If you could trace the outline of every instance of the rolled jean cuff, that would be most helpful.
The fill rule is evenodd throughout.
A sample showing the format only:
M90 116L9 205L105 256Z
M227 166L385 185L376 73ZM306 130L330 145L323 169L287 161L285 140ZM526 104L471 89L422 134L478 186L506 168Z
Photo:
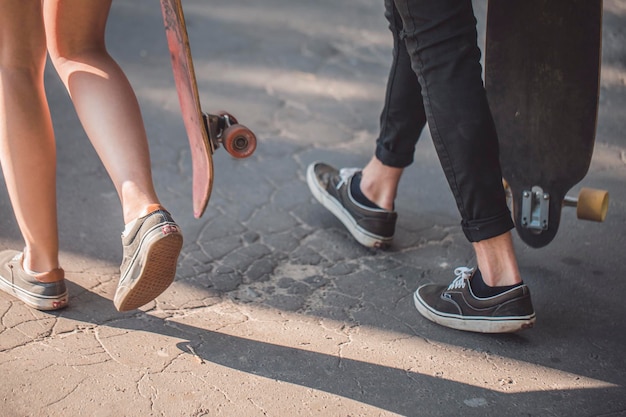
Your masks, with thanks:
M389 151L382 146L377 144L375 153L376 157L383 165L392 167L397 168L405 168L412 164L414 158L414 154L410 153L401 155Z
M509 209L507 212L501 215L487 219L477 220L467 222L463 221L462 224L462 228L465 235L470 242L477 242L499 236L507 232L515 227Z

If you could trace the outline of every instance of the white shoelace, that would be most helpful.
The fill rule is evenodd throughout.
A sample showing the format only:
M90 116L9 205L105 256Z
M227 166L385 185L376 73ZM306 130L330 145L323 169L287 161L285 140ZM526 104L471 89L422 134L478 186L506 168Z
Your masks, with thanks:
M461 288L465 288L466 282L464 278L467 276L471 276L472 272L474 271L473 268L459 267L454 270L456 277L448 287L448 290L458 289Z
M343 168L339 170L339 175L341 179L337 185L336 184L336 189L338 189L345 183L356 173L360 171L360 168Z

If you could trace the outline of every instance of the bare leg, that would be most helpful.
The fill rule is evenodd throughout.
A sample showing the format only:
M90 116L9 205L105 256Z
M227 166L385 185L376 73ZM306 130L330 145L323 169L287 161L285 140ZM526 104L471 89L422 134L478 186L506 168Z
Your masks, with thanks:
M150 205L159 204L152 180L149 151L144 125L136 97L124 73L106 50L104 36L111 0L86 1L82 0L44 0L44 12L49 52L56 69L68 90L82 124L113 182L122 204L124 222L128 223L143 214Z
M58 238L56 196L56 156L53 130L43 84L43 74L46 56L46 42L40 1L1 1L0 6L0 159L15 215L26 245L24 266L32 271L46 272L58 267Z

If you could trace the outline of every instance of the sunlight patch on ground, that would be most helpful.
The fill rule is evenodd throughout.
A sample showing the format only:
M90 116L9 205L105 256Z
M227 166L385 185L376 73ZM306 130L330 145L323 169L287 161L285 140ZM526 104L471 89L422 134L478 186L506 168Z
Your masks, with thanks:
M200 62L196 64L196 76L198 81L201 97L204 90L203 85L218 82L222 87L229 84L239 89L252 89L258 91L264 91L271 96L285 97L290 96L304 97L303 100L324 98L339 101L357 100L378 102L384 94L385 83L375 84L330 77L326 77L304 72L248 66L244 68L240 67L231 67L215 62L210 64ZM177 97L175 87L172 83L168 88L154 87L137 89L137 93L144 99L159 103L165 103L168 110L179 113L179 109L171 103L177 104ZM215 74L220 74L219 77L211 77Z
M337 361L349 361L360 362L403 371L416 378L434 378L508 394L553 390L569 390L615 388L619 386L612 383L537 364L522 361L507 357L435 341L412 335L388 331L370 326L358 326L354 324L278 310L252 304L236 304L229 301L224 301L206 309L205 313L197 311L193 314L197 317L210 311L213 315L212 326L219 327L219 333L281 347L337 357ZM220 324L216 322L215 317L221 317Z

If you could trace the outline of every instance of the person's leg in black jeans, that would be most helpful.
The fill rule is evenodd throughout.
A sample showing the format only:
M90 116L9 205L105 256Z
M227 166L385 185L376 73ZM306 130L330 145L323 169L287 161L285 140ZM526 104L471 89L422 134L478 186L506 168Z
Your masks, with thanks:
M416 143L426 124L426 117L423 100L421 94L421 87L417 77L411 66L411 60L401 33L403 24L392 0L385 0L385 16L389 23L389 28L393 36L393 59L389 75L384 105L380 118L380 133L376 143L375 154L363 170L360 186L364 195L378 206L388 210L392 210L400 178L404 168L408 166L413 162Z
M386 4L385 16L389 23L389 27L393 36L393 60L388 79L384 106L380 118L380 133L376 143L375 156L386 165L391 167L404 168L413 162L416 143L426 123L426 115L419 80L411 66L411 60L406 48L405 41L401 34L403 23L393 4L393 0L385 0Z
M337 169L321 162L312 163L307 170L307 182L315 198L340 220L361 244L375 247L387 245L393 237L396 218L394 203L403 169L413 162L416 143L427 120L439 158L461 215L463 231L475 249L478 269L459 268L455 272L457 277L450 286L429 285L420 287L414 295L415 305L423 315L440 324L460 329L485 332L515 331L534 324L534 314L527 287L522 283L514 253L510 230L513 226L501 181L497 138L481 76L480 51L477 45L476 22L470 0L385 0L386 13L394 39L394 54L375 154L364 169Z
M381 131L377 143L375 158L383 166L391 168L404 168L412 163L415 145L427 119L433 140L462 218L463 229L470 242L477 242L503 234L513 227L502 186L498 154L498 142L481 78L480 51L477 45L476 24L470 0L386 0L386 13L394 39L394 58L388 82L385 104L381 117ZM382 207L391 208L392 201L383 201L368 190L369 181L380 176L369 175L367 166L363 172L362 187L365 194Z
M416 291L416 304L422 313L430 319L446 326L475 331L512 331L533 325L534 315L527 288L522 283L513 248L510 230L513 226L501 182L501 174L498 157L498 142L481 77L480 51L477 45L476 22L470 0L386 0L386 12L395 41L394 60L388 86L387 98L381 119L381 135L377 142L376 155L363 170L360 187L366 197L381 207L391 209L403 168L412 162L414 147L423 126L425 114L437 152L462 218L463 231L475 249L479 272L460 271L454 287L428 286ZM494 305L460 305L456 297L464 300L475 293L487 297L507 295ZM487 320L475 311L493 307L489 314L496 316L493 321ZM512 311L503 311L502 304L513 305ZM471 286L473 292L464 294ZM415 96L420 93L419 105ZM513 318L501 320L504 315Z
M341 221L356 240L364 246L373 247L385 247L392 241L397 217L393 207L401 174L404 168L413 162L416 143L426 123L426 116L418 79L411 67L410 57L400 33L402 22L393 5L392 0L386 0L386 15L394 40L393 60L388 80L385 104L380 119L380 132L374 156L364 169L338 169L321 162L312 163L307 170L307 182L314 197Z

